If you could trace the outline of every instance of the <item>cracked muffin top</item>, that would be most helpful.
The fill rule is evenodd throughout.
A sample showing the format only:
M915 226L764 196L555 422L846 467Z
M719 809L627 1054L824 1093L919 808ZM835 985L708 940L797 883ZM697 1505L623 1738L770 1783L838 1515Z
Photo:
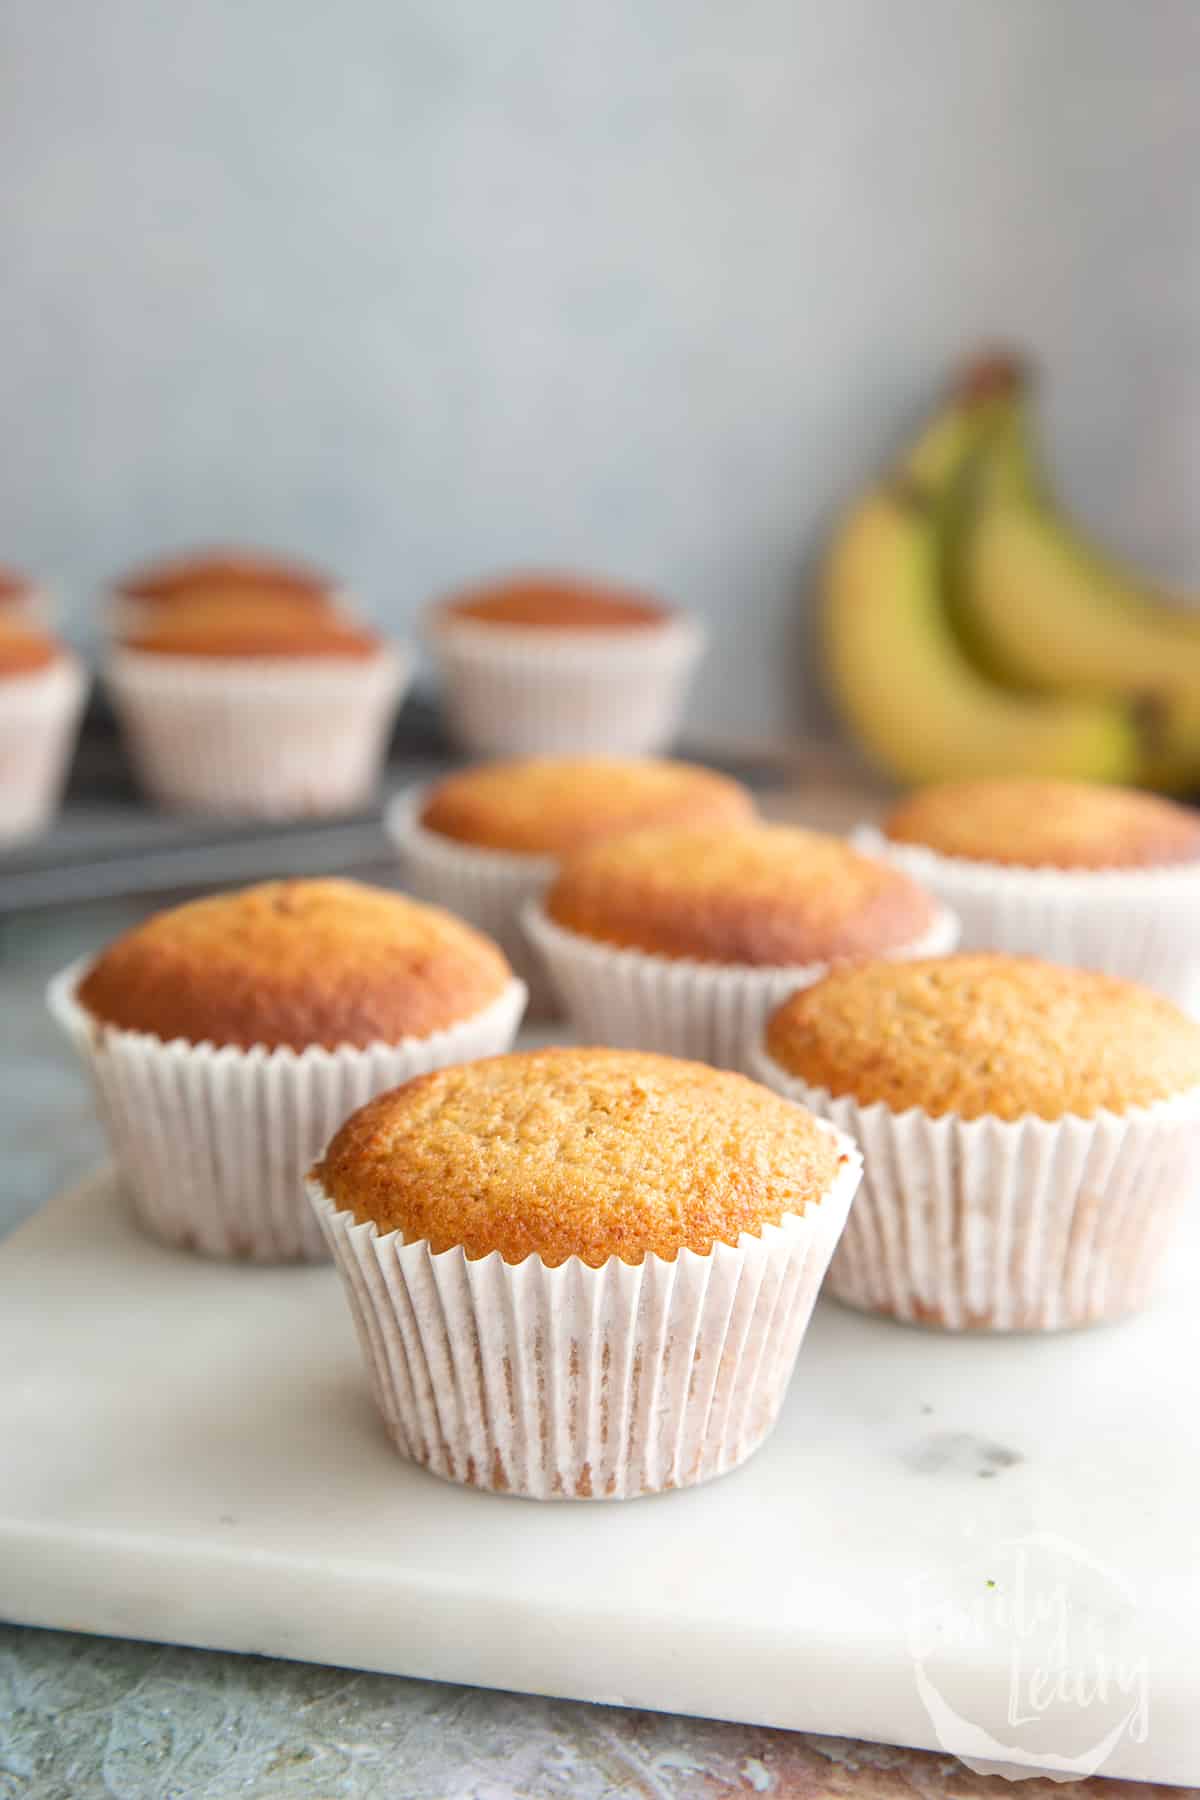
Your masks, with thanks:
M118 939L93 962L77 992L78 1003L100 1024L176 1039L252 1048L364 1046L426 1036L474 1016L500 997L511 976L506 960L491 941L441 909L417 903L401 895L345 879L277 881L198 900L158 914Z
M1200 859L1200 814L1151 793L1081 782L1012 778L936 784L916 790L892 811L883 824L884 835L898 843L921 846L947 856L1023 867L1086 870L1155 867Z
M741 824L755 816L750 793L734 780L698 766L667 760L593 757L543 757L484 764L451 776L429 791L421 815L421 825L439 835L476 846L523 854L560 856L593 841L640 827L686 824Z
M793 827L752 825L731 829L652 829L604 841L569 857L549 891L545 909L555 923L600 942L669 957L713 963L770 966L797 966L900 949L922 938L939 916L935 901L897 868L860 854L839 838Z
M577 632L644 630L661 626L673 616L672 610L655 600L619 585L567 574L530 574L481 584L442 601L432 610L432 623L463 621L487 626Z
M822 1201L846 1160L835 1139L807 1112L742 1076L661 1055L620 1050L559 1048L494 1057L420 1077L370 1102L343 1125L313 1173L333 1203L383 1232L398 1230L407 1241L425 1240L434 1253L460 1246L472 1260L496 1251L510 1264L535 1254L552 1267L574 1256L596 1268L613 1256L636 1265L649 1253L672 1261L683 1247L702 1254Z
M1170 1002L1147 989L1101 973L1057 966L1034 957L973 953L899 963L874 961L838 970L784 1002L767 1024L767 1050L777 1065L809 1085L901 1112L916 1107L930 1114L1013 1120L1029 1113L1047 1119L1148 1106L1200 1084L1200 1027Z

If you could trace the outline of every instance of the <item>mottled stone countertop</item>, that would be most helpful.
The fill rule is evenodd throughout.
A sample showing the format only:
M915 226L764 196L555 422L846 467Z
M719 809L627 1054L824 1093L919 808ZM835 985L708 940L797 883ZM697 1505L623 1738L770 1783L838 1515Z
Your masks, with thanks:
M950 1757L738 1725L626 1711L270 1660L0 1626L0 1800L275 1800L374 1797L401 1800L707 1800L736 1795L851 1795L863 1800L1011 1794L1006 1782L977 1776ZM127 903L19 918L0 927L0 1039L5 1175L0 1191L0 1230L10 1229L58 1188L84 1174L104 1153L84 1084L42 1010L42 990L49 974L150 908ZM1094 1779L1083 1783L1025 1782L1020 1791L1033 1800L1183 1792Z

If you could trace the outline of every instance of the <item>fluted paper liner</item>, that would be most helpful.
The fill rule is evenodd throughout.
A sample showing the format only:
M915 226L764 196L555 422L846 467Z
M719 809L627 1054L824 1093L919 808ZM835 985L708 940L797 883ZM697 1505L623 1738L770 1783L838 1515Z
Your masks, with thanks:
M393 1442L400 1453L446 1479L537 1499L625 1498L698 1483L734 1469L760 1445L776 1421L826 1268L860 1178L862 1163L853 1144L839 1140L845 1163L820 1203L702 1256L684 1248L672 1263L650 1254L637 1266L613 1257L597 1270L574 1258L552 1269L534 1254L511 1266L496 1252L472 1262L460 1248L433 1254L425 1241L408 1242L336 1208L315 1179L309 1192L345 1286L375 1397Z
M574 632L487 625L441 615L427 633L443 679L449 723L454 737L470 751L490 757L564 753L651 754L665 749L676 737L690 676L704 647L705 635L697 621L679 615L652 629Z
M1048 1331L1115 1320L1142 1307L1152 1296L1175 1219L1200 1179L1200 1088L1147 1107L1048 1121L1031 1114L1014 1121L932 1116L916 1107L897 1114L881 1103L865 1105L792 1077L760 1046L750 1072L779 1094L807 1107L856 1139L864 1158L864 1181L828 1275L827 1291L854 1307L949 1330Z
M16 840L46 828L54 815L65 780L88 685L83 668L73 656L61 655L47 668L6 677L0 685L0 842Z
M830 969L827 963L773 967L710 964L611 946L572 931L551 919L540 901L530 901L522 914L527 934L544 959L572 1023L584 1041L663 1052L745 1072L750 1048L760 1037L771 1012L793 993L821 978ZM951 951L957 939L957 921L943 909L928 930L908 945L887 954L903 959Z
M157 655L117 647L104 672L138 778L147 792L164 807L208 814L251 817L315 816L358 809L370 803L378 783L394 717L409 676L410 657L392 647L368 659L213 658Z
M376 1095L433 1069L510 1049L525 1004L525 986L513 979L496 1001L473 1017L428 1037L366 1047L249 1049L173 1040L105 1025L83 1010L74 996L88 966L85 959L56 977L47 994L51 1010L88 1067L116 1164L142 1226L162 1241L217 1257L269 1262L325 1260L327 1249L305 1194L305 1173L344 1119Z
M1200 860L1157 868L1082 870L1016 867L945 856L921 846L894 843L873 827L860 826L851 839L863 852L892 861L957 913L961 924L961 948L1035 954L1063 964L1100 970L1154 987L1182 1004L1195 1007L1200 997Z
M556 874L559 860L551 856L520 854L462 843L424 828L420 816L430 787L423 785L396 796L386 811L385 827L398 852L405 885L416 897L446 907L500 944L512 968L528 985L530 1016L547 1017L559 1011L557 994L538 952L526 936L521 917L524 904L541 896Z

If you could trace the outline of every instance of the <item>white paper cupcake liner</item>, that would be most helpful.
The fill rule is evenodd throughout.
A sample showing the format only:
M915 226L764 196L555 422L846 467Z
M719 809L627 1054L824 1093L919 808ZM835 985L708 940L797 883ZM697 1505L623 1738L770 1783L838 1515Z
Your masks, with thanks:
M748 1073L748 1054L760 1038L769 1014L793 993L821 978L830 968L826 963L778 967L709 964L605 945L566 928L549 917L540 901L531 901L522 914L527 933L543 957L573 1025L584 1042L658 1051ZM957 921L944 909L921 937L888 955L902 959L946 953L956 945Z
M526 990L515 979L484 1012L429 1037L358 1047L265 1050L171 1040L103 1025L84 1010L74 996L88 966L86 961L72 965L50 984L49 1007L88 1067L115 1160L143 1228L162 1241L217 1257L269 1262L325 1259L327 1252L303 1187L307 1170L345 1119L371 1098L419 1074L510 1049L523 1011Z
M1035 954L1063 964L1100 970L1154 987L1180 1003L1194 1006L1200 997L1200 861L1152 869L1088 870L1026 869L943 856L923 847L892 842L874 827L861 826L852 835L857 848L899 866L956 912L961 922L961 948Z
M652 754L669 747L677 734L689 680L706 641L702 628L691 618L676 617L653 629L619 632L556 632L438 620L428 635L443 680L450 728L458 742L474 753L490 757L565 753Z
M401 793L387 806L384 827L397 850L405 885L416 897L446 907L499 943L512 968L528 985L530 1015L543 1018L558 1012L558 996L539 954L526 935L520 914L526 902L540 897L556 875L558 863L555 857L512 853L461 843L425 829L419 820L429 788L424 786Z
M116 648L104 672L140 782L158 803L172 809L229 816L286 817L337 813L367 806L377 786L393 720L409 676L410 657L393 647L365 660L260 658L248 659L163 656Z
M827 1119L858 1142L864 1157L864 1181L830 1268L826 1291L856 1308L955 1331L1051 1331L1114 1320L1143 1307L1152 1296L1178 1211L1194 1194L1200 1165L1200 1088L1149 1107L1055 1120L935 1117L915 1108L897 1114L881 1103L863 1106L792 1077L760 1046L751 1071L770 1088Z
M84 669L74 657L62 654L49 668L0 679L0 842L11 842L46 829L55 814L69 766L88 684Z
M672 1263L651 1255L636 1267L613 1257L596 1270L575 1259L550 1269L535 1254L512 1266L495 1253L471 1262L460 1248L433 1255L424 1241L408 1243L336 1208L316 1182L309 1191L344 1283L375 1396L391 1437L400 1453L446 1479L536 1499L628 1498L705 1481L737 1467L760 1445L775 1423L826 1268L860 1178L862 1163L853 1144L840 1142L846 1161L821 1204L701 1256L685 1248Z

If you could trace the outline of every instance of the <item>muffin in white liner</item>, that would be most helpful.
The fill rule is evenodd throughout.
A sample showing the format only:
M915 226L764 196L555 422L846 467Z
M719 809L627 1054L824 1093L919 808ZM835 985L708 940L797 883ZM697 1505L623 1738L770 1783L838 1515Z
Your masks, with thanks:
M527 932L545 960L572 1022L584 1039L652 1049L745 1070L747 1053L772 1009L792 992L819 979L833 962L873 953L902 958L939 954L954 947L958 922L903 874L825 834L759 824L735 829L645 831L600 843L568 860L544 899L527 903L523 917Z
M159 804L170 809L226 816L279 817L332 814L369 805L379 781L394 719L409 678L412 658L403 650L389 646L362 660L309 657L163 655L122 647L111 652L104 674L139 781Z
M704 630L692 617L665 614L661 624L634 631L578 631L493 625L438 611L427 633L444 686L449 725L456 740L473 753L486 756L586 753L625 755L651 754L667 748L677 735L691 677L706 642Z
M419 897L445 906L495 939L530 989L530 1013L545 1017L558 1012L558 994L522 924L522 908L548 888L569 849L653 820L744 823L754 817L754 799L736 781L695 765L649 758L541 758L483 764L397 796L388 808L384 824L398 852L406 886ZM423 822L428 807L445 830ZM517 843L503 848L488 840L498 838ZM469 829L484 841L456 835Z
M87 675L76 657L60 650L48 666L18 673L0 673L0 842L10 842L41 832L52 822L65 782L88 687Z
M51 1010L88 1067L115 1160L142 1226L161 1241L219 1258L271 1262L326 1260L328 1250L303 1190L306 1171L342 1120L376 1094L444 1065L506 1051L514 1039L525 1004L524 984L514 979L498 1000L476 1016L428 1037L366 1047L246 1049L154 1037L103 1025L76 1003L75 992L88 966L86 958L57 976L47 993Z
M1151 986L1189 1006L1195 1006L1200 986L1200 862L1140 869L1077 870L1020 867L949 857L919 846L892 842L875 827L861 826L852 840L867 853L889 859L949 905L960 918L962 948L1038 954L1067 965L1094 968Z
M322 1257L325 1249L304 1193L304 1173L340 1122L373 1096L419 1074L508 1049L520 1022L526 993L496 948L460 922L394 894L343 881L272 882L162 912L56 978L48 992L49 1006L90 1073L116 1162L142 1225L163 1241L217 1256L271 1262Z
M1200 1157L1200 1084L1143 1104L1045 1117L1028 1110L1015 1117L973 1116L859 1099L804 1080L782 1066L761 1041L751 1056L751 1073L774 1091L827 1119L856 1140L864 1156L864 1181L830 1268L825 1291L852 1306L909 1323L959 1331L1051 1331L1113 1321L1141 1308L1151 1299L1180 1209L1195 1196Z
M874 854L887 856L960 912L964 947L1046 955L1062 963L1099 969L1145 983L1187 1003L1200 975L1200 817L1193 810L1145 791L1082 782L1014 777L943 782L916 789L893 807L879 829L862 828L856 839Z
M337 1207L314 1169L309 1192L344 1283L376 1401L397 1450L443 1478L536 1499L622 1499L704 1481L737 1467L760 1445L775 1423L826 1267L860 1178L861 1161L852 1143L834 1133L835 1174L818 1201L700 1254L685 1246L670 1260L649 1251L635 1264L612 1254L597 1267L575 1255L552 1266L533 1250L518 1262L505 1261L498 1248L472 1259L460 1245L434 1252L425 1238L412 1241ZM588 1058L605 1052L550 1053Z

